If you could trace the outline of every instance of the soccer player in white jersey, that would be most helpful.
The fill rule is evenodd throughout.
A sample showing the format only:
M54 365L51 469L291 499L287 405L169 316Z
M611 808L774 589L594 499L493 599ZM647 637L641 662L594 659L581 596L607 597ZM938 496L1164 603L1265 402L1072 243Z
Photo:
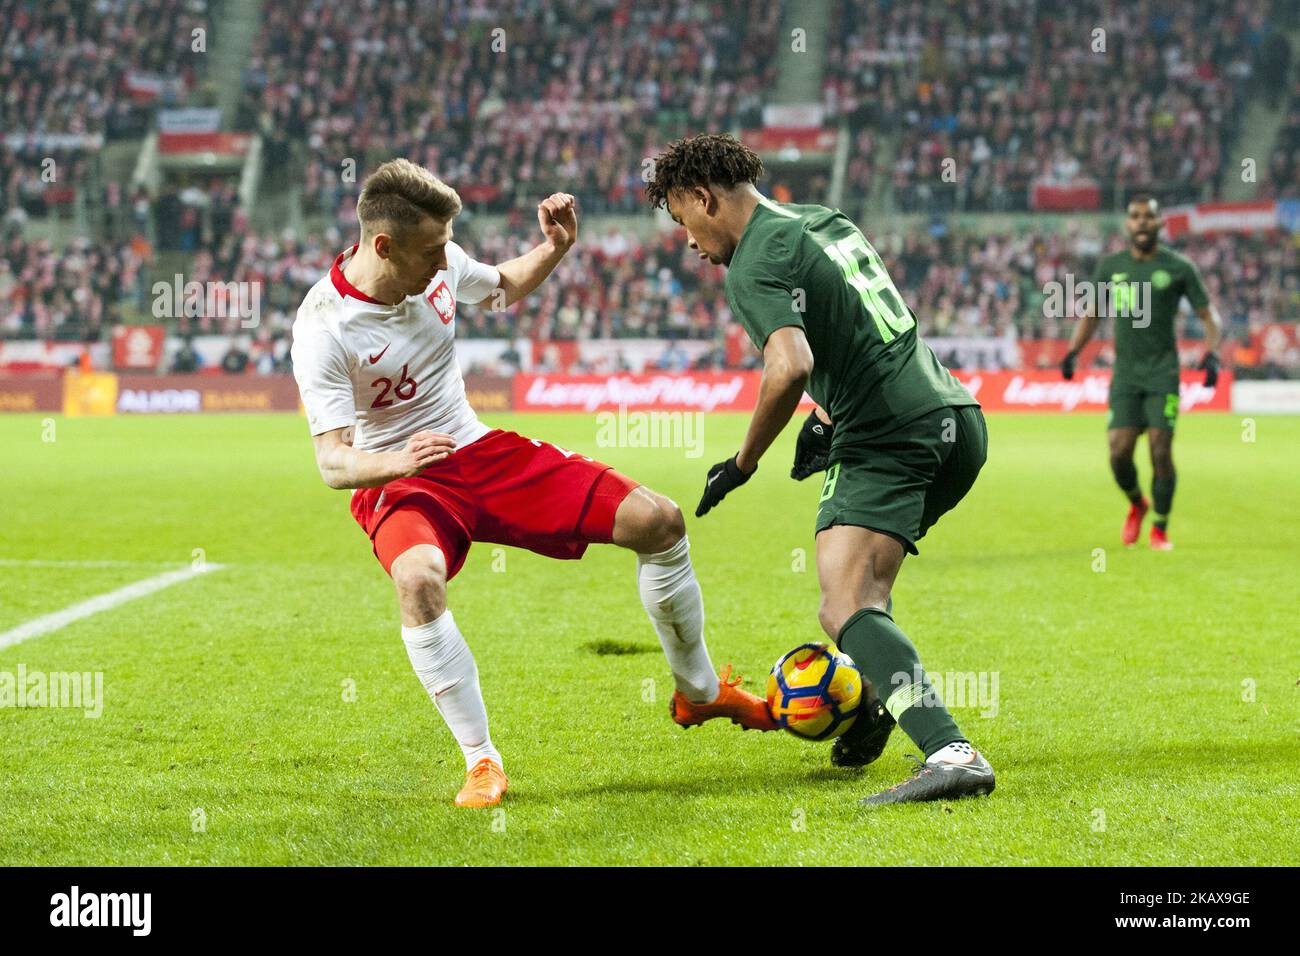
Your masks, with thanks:
M293 325L292 358L322 477L331 488L352 490L351 513L371 540L374 554L395 584L404 642L416 673L465 754L467 774L455 804L478 808L498 804L508 785L500 753L493 746L473 655L446 604L446 582L460 570L473 540L516 546L555 558L580 559L589 543L611 543L635 551L638 590L675 678L670 714L683 727L721 716L750 729L775 729L763 699L743 691L728 669L715 675L703 638L703 603L691 562L682 514L675 503L591 458L481 423L468 403L454 348L456 302L503 309L528 295L548 276L578 238L574 197L556 192L537 206L543 241L527 253L494 266L475 261L453 240L453 220L462 208L456 192L426 169L401 158L381 165L365 182L358 203L360 243L338 256L330 272L307 293Z

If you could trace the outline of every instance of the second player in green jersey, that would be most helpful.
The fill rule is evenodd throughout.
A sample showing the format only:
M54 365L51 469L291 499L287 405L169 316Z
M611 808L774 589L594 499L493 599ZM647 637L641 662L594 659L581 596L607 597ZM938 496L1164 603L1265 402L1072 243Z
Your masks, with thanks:
M1108 440L1112 473L1131 505L1120 538L1125 545L1135 544L1144 518L1153 501L1155 513L1150 542L1156 550L1169 550L1167 528L1176 481L1171 445L1180 403L1180 367L1177 336L1177 314L1184 297L1200 319L1205 336L1207 350L1201 363L1208 388L1216 386L1221 325L1195 265L1188 258L1157 244L1163 221L1156 199L1145 194L1133 197L1127 208L1128 248L1101 258L1093 274L1094 301L1101 305L1084 316L1074 333L1061 367L1065 378L1072 379L1079 353L1091 338L1101 317L1113 317L1115 361L1109 393ZM1133 458L1139 435L1147 431L1153 468L1152 502L1142 495Z

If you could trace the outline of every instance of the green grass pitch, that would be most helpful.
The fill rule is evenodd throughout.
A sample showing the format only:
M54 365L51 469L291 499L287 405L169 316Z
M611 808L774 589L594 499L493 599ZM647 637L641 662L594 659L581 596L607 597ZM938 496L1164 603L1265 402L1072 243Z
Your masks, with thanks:
M0 631L200 557L225 567L2 650L0 671L102 671L106 704L98 720L69 709L0 708L0 865L19 864L1068 864L1291 864L1300 856L1300 659L1296 654L1300 419L1261 417L1252 426L1233 415L1188 416L1174 446L1180 473L1168 554L1119 546L1124 505L1109 476L1100 417L992 416L990 462L970 498L944 519L905 563L895 594L896 616L932 673L997 674L996 707L971 700L953 713L998 770L998 790L988 799L867 811L856 800L907 776L911 743L897 731L881 761L859 773L832 770L828 746L713 723L686 733L667 718L671 679L636 594L633 556L612 547L594 547L582 562L559 562L479 544L450 588L450 603L477 657L493 729L513 783L502 812L454 810L463 760L406 662L391 587L347 511L347 496L319 482L304 421L292 415L56 419L53 437L39 416L1 416ZM708 642L716 665L733 662L755 687L781 652L820 635L812 531L818 484L787 479L795 428L789 428L756 477L704 520L691 517L708 465L736 450L746 417L709 415L700 458L678 449L597 448L595 416L487 416L488 420L610 462L682 504L706 601Z

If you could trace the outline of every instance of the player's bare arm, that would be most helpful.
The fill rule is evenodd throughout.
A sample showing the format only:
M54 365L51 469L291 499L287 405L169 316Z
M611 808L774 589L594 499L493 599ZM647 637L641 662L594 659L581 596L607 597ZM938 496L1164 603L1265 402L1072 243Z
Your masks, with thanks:
M1095 313L1090 312L1084 315L1073 331L1068 349L1060 365L1063 377L1068 380L1073 378L1077 357L1093 336L1097 327L1099 320Z
M813 367L813 356L802 328L790 326L776 330L768 339L764 348L764 364L758 402L740 451L736 457L738 468L747 473L754 473L759 460L790 420L803 394Z
M521 300L537 288L552 272L577 239L576 198L568 193L554 193L538 204L538 221L545 240L523 255L496 266L500 276L500 287L477 304L484 308L503 309Z
M419 431L412 435L402 449L386 452L367 452L352 447L351 428L340 428L314 436L313 440L318 468L325 483L333 489L348 489L376 487L395 479L417 475L425 468L445 458L455 450L455 440L449 435L428 431Z
M1206 348L1207 352L1217 352L1222 339L1222 322L1216 308L1211 304L1195 310L1198 317L1204 329Z
M708 473L705 490L696 512L696 517L701 517L719 503L726 494L746 481L757 468L758 462L791 418L803 394L813 367L813 357L804 332L801 328L791 326L778 329L769 336L764 346L764 367L757 406L740 451L732 458L714 465Z
M1204 385L1211 388L1217 385L1220 362L1217 352L1222 339L1222 321L1213 303L1209 303L1195 310L1204 330L1206 350L1199 366L1205 373Z

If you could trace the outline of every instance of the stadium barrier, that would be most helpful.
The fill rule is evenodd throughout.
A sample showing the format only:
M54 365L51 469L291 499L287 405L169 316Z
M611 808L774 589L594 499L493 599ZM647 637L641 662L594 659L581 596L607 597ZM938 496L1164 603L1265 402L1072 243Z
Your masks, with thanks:
M1248 415L1253 414L1300 414L1300 381L1239 381L1234 384L1232 391L1232 410L1236 413Z
M1111 376L1109 371L1079 372L1071 381L1065 381L1057 370L1035 370L1017 371L955 371L955 375L972 393L987 412L1101 412L1106 410ZM1180 412L1185 413L1195 411L1232 411L1233 374L1227 369L1220 373L1219 383L1213 390L1204 386L1204 371L1183 370L1180 383Z
M256 344L250 336L207 334L186 338L165 332L163 325L116 325L108 340L90 343L36 340L0 340L0 374L43 370L56 372L87 359L94 368L120 372L162 373L173 367L179 349L188 343L198 359L199 373L223 376L222 361L234 344L249 352L254 365L267 354L267 343ZM461 368L503 372L505 364L524 372L581 367L602 372L617 370L690 369L713 355L718 345L712 340L613 339L537 342L524 338L462 338L455 342ZM928 336L925 341L949 367L993 369L1055 369L1068 349L1067 338L1017 339L1011 336ZM1222 352L1230 365L1300 369L1300 327L1294 322L1265 322L1253 328L1248 341L1226 343ZM735 323L727 327L726 366L736 370L758 355ZM1114 364L1113 340L1094 339L1081 351L1078 366L1106 368ZM1179 360L1184 367L1196 367L1205 352L1205 340L1186 338L1177 340Z
M64 377L64 413L70 416L97 416L117 414L152 413L166 414L212 412L301 412L296 382L288 375L248 375L228 376L85 373L69 370Z
M63 385L61 372L0 373L0 412L61 412L64 406Z
M160 375L69 370L63 372L0 373L0 412L62 412L72 417L123 414L188 414L208 412L302 412L296 384L290 375ZM761 372L748 370L727 372L621 373L579 375L520 373L512 376L473 372L465 376L467 398L479 412L529 411L593 413L624 408L706 412L752 410L757 402ZM1067 383L1056 370L1028 369L1013 371L958 371L954 373L989 412L1105 412L1111 373L1105 370L1082 372ZM1184 370L1180 385L1181 412L1218 411L1300 412L1300 383L1238 383L1230 370L1222 371L1217 389L1204 388L1202 371ZM800 407L812 407L806 395Z
M757 402L760 373L752 371L729 372L629 373L574 375L516 374L513 383L513 409L521 411L573 411L592 412L628 407L690 411L736 411L752 409Z

